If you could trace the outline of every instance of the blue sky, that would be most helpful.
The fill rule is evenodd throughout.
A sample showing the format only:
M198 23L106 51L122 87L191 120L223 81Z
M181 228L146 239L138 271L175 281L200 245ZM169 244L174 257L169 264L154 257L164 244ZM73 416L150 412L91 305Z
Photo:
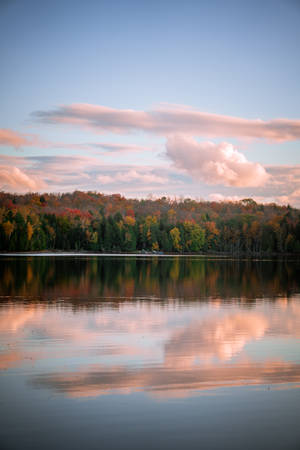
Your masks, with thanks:
M300 93L299 85L300 73L300 2L295 0L251 1L185 1L51 1L14 0L0 2L1 101L0 128L22 136L23 143L14 147L12 139L1 138L0 189L22 192L29 190L65 191L76 189L93 189L103 192L120 192L129 196L154 194L212 198L253 196L262 201L276 201L300 205L299 167ZM54 116L50 122L38 120L35 111L57 112L62 105L68 106L81 103L112 108L116 117L119 110L155 111L163 105L163 109L183 111L182 105L202 113L251 120L261 119L266 122L278 119L293 121L283 125L294 130L292 136L272 139L263 134L252 138L231 132L230 136L211 133L189 132L182 149L173 136L183 134L180 119L172 131L162 134L141 127L139 122L129 129L103 130L103 119L107 124L107 116L98 120L98 128L85 123L63 123ZM98 143L141 146L133 151L111 151L83 145ZM256 178L254 163L262 166L268 175L261 177L259 182L248 180L244 186L241 180L248 168ZM235 172L233 178L214 176L214 171L221 168ZM238 154L230 153L229 147L219 147L222 142L232 145ZM177 149L167 150L170 138ZM195 164L201 166L198 171L190 169ZM213 151L204 143L214 143ZM71 173L70 160L75 168ZM244 164L240 172L238 164Z

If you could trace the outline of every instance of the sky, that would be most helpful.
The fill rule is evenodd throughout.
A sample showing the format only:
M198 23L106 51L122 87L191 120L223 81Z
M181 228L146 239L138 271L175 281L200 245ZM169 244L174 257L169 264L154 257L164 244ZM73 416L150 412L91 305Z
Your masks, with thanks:
M116 1L38 0L0 0L0 190L19 193L30 192L68 192L76 190L90 190L105 193L120 193L128 197L157 197L161 196L215 200L236 200L251 197L260 202L276 202L300 207L300 56L300 0L254 0L168 1L120 0Z

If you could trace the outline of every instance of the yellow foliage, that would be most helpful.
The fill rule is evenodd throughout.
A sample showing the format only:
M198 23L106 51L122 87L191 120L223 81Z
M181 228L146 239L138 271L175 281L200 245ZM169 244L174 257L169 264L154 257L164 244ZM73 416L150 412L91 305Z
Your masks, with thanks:
M4 225L2 225L4 230L4 232L7 238L10 239L10 237L14 229L14 224L9 221L6 222L2 224Z
M95 231L91 234L90 241L90 242L96 244L98 241L98 233L99 232Z
M169 222L174 223L176 216L176 212L175 210L171 208L172 209L168 210L168 218Z
M256 237L258 236L259 228L259 223L257 221L253 221L251 225L250 231L251 237L255 238Z
M149 229L147 232L147 240L150 241L151 241L151 232Z
M30 241L32 237L34 231L32 226L30 222L28 222L27 225L27 237L28 241Z
M31 221L34 227L35 226L39 226L40 222L40 218L39 217L35 212L31 211L30 214Z
M135 224L135 218L134 218L130 216L125 216L124 221L128 226L134 226Z
M157 241L155 241L152 245L152 250L157 251L159 250L159 245Z
M181 239L180 230L176 227L174 227L174 228L170 230L170 234L172 241L174 249L178 251L182 248L181 247L180 243Z
M148 217L147 215L145 222L147 227L149 227L153 224L156 224L157 222L157 218L158 217L149 215Z
M0 223L2 223L5 212L5 208L3 207L1 207L0 210Z
M89 242L92 243L96 244L98 241L98 235L97 231L92 232L88 230L86 230L86 237Z

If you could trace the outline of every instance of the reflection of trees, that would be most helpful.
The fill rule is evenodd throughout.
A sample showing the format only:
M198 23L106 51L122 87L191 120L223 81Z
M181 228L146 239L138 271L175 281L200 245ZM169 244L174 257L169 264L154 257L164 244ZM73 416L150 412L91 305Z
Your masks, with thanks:
M210 260L191 258L123 258L113 257L109 258L85 257L74 258L52 257L35 257L31 258L6 258L0 260L0 295L27 296L36 296L55 300L58 296L74 299L89 299L114 297L118 298L143 297L156 297L163 300L169 298L181 300L214 297L229 299L249 300L262 297L288 296L300 290L299 266L298 262L272 261Z

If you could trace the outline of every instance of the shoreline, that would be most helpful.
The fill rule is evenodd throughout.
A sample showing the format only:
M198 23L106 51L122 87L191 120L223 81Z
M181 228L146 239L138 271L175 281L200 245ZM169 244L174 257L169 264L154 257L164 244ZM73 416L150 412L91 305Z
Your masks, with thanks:
M300 260L300 254L282 253L260 255L242 254L228 254L206 253L163 253L124 253L120 252L116 253L89 252L71 251L47 251L15 252L0 252L0 258L9 257L83 257L135 257L140 258L144 257L148 258L185 257L198 258L219 259L230 260L228 259L241 260L275 260L281 258L285 259L290 258L293 260Z
M193 253L189 254L163 253L164 254L154 253L124 253L120 252L116 253L89 252L63 251L53 251L55 252L47 251L41 252L37 251L35 252L1 252L0 257L7 256L85 256L122 257L126 256L127 257L203 257L203 258L208 256L215 257L228 258L230 255L202 254L197 254Z

